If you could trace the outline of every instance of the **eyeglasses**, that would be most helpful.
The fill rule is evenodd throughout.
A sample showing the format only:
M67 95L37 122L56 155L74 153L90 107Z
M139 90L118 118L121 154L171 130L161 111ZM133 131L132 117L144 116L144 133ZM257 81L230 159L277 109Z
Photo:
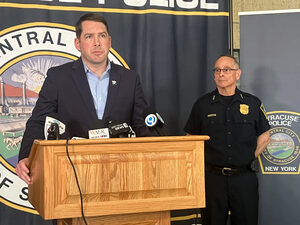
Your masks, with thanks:
M221 73L221 71L226 74L228 74L232 71L236 71L239 69L227 68L222 69L218 68L215 68L213 69L214 73L219 74Z

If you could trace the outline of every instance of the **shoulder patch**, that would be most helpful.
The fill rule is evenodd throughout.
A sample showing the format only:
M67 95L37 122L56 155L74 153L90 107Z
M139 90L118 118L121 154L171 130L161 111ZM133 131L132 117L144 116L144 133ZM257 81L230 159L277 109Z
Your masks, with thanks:
M263 105L263 103L261 103L260 108L264 115L265 115L266 119L267 119L267 114L265 109Z

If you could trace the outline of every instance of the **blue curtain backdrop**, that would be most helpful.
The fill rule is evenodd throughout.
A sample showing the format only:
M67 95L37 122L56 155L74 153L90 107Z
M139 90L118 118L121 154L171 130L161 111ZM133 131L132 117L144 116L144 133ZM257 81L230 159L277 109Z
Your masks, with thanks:
M192 105L198 97L214 88L213 73L214 61L219 54L228 52L228 0L189 1L185 0L124 0L116 1L94 0L88 1L72 0L66 1L52 0L0 1L0 81L1 85L0 114L0 161L0 223L8 225L13 224L50 224L41 219L27 201L27 186L16 177L14 168L17 163L17 157L26 121L36 101L38 92L48 68L77 58L79 54L74 47L74 24L80 16L87 12L97 12L102 14L108 21L112 38L112 49L110 57L114 61L139 73L146 96L151 106L159 112L165 121L164 132L168 135L183 135L183 128L191 109ZM182 218L193 223L193 216L182 217L191 214L195 215L196 211L188 211L172 214L174 224L179 222Z

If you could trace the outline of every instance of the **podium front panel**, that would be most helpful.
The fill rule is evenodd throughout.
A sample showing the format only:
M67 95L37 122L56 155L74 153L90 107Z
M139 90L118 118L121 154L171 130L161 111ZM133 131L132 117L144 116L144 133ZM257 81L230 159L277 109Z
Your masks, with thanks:
M205 207L204 170L204 138L200 136L190 136L188 137L164 137L98 140L76 140L69 141L68 148L69 154L76 171L83 197L83 207L86 216L97 216L162 211L175 209L196 208ZM37 141L34 156L35 160L31 164L31 169L35 171L38 167L38 172L33 172L33 185L29 185L29 197L30 201L45 219L80 217L80 197L73 169L66 155L66 141Z

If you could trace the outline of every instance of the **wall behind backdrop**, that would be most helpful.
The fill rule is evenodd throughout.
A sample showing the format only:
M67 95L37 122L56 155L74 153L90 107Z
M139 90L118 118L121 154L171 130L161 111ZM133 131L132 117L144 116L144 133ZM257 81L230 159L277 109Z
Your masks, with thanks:
M226 0L124 0L117 1L93 0L88 1L74 0L14 0L0 2L0 83L1 87L0 112L0 212L1 224L50 224L40 218L27 200L27 186L16 176L14 167L17 163L17 157L26 121L29 117L37 99L39 91L49 68L78 58L79 54L74 46L74 25L80 16L87 12L98 12L104 15L109 24L112 41L112 47L109 58L116 63L137 71L140 75L143 87L150 105L158 111L164 119L166 124L164 128L165 133L169 135L183 135L183 128L194 101L201 95L214 88L213 73L214 62L217 56L228 51L228 9Z

